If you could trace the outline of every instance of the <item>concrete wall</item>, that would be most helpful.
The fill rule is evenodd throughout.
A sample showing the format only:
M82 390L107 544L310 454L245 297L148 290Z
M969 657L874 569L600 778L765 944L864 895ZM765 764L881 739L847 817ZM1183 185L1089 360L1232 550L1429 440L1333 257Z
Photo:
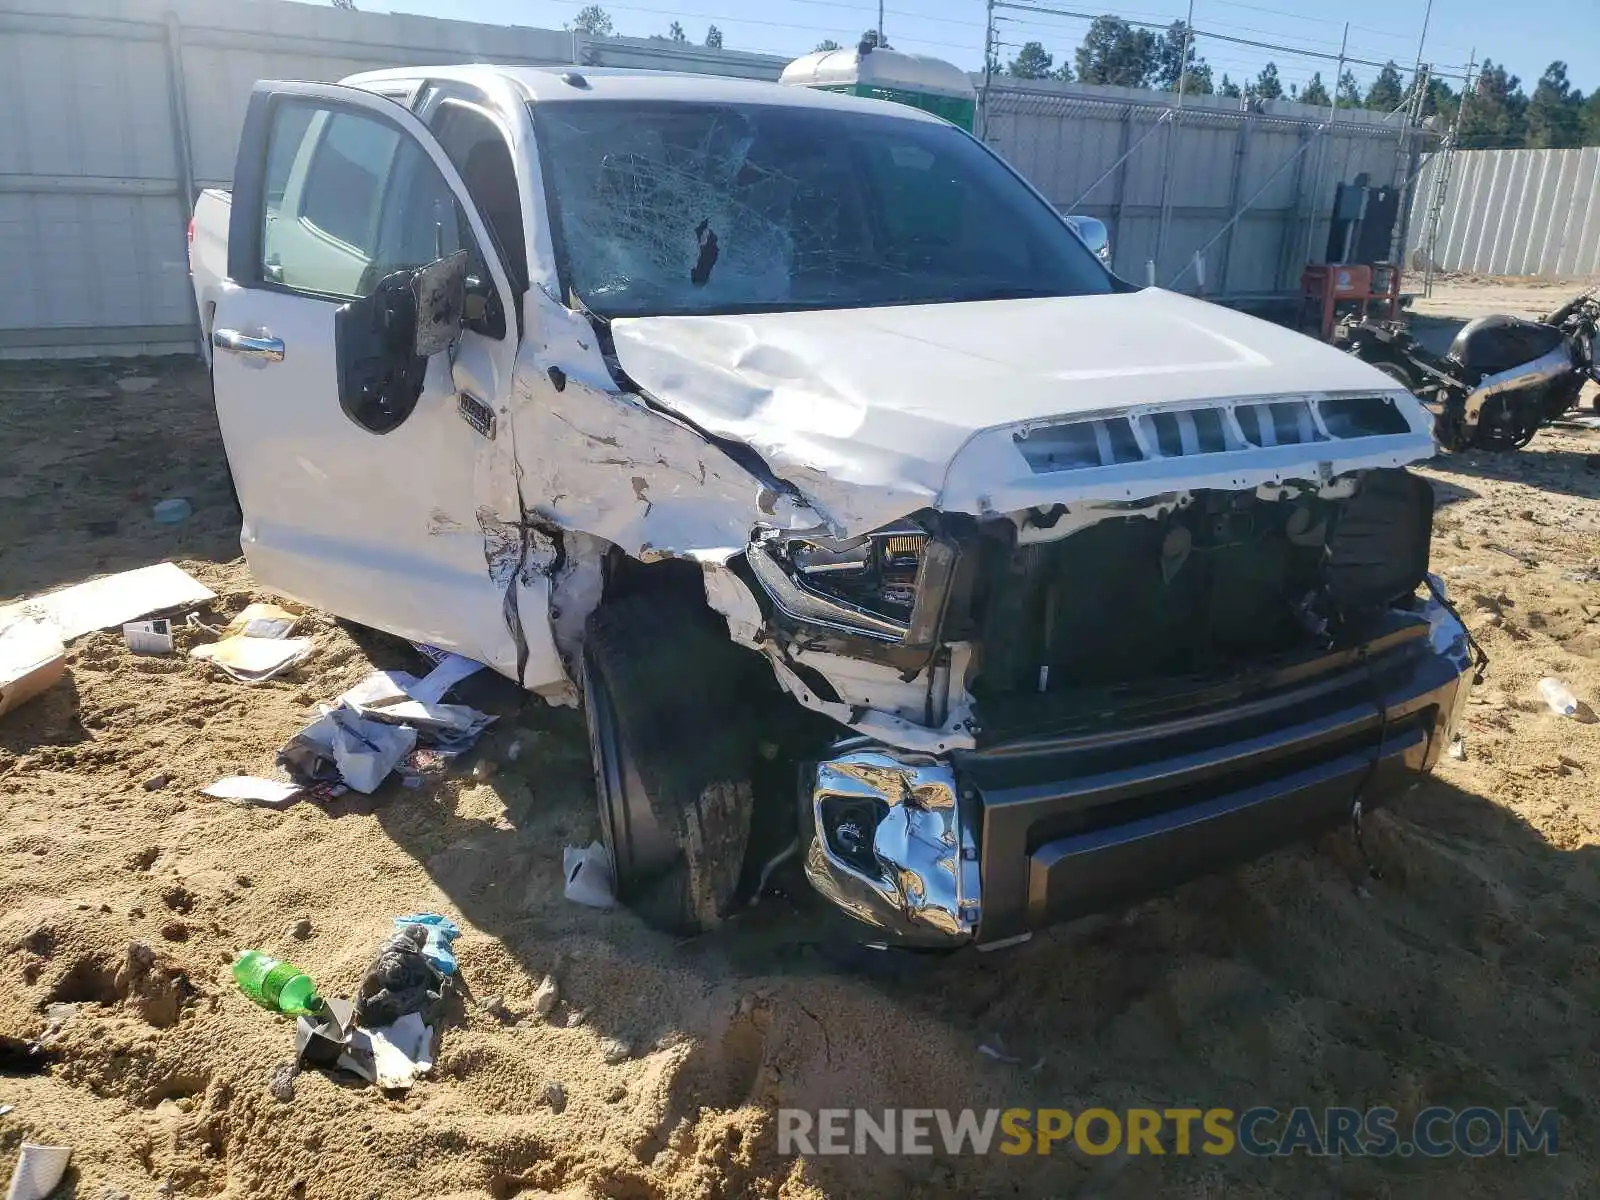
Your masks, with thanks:
M1431 257L1436 269L1498 275L1574 278L1600 274L1600 146L1565 150L1476 150L1453 153L1436 230L1429 230L1428 209L1436 193L1443 156L1430 154L1423 164L1415 194L1410 247L1415 262L1424 263Z
M250 87L259 78L329 80L383 66L470 61L628 66L777 79L784 58L638 38L590 39L564 31L495 26L259 0L0 0L0 256L7 286L0 289L0 357L187 351L195 347L184 232L196 190L228 183ZM1146 259L1158 258L1157 281L1166 286L1208 240L1208 292L1236 294L1292 290L1309 244L1321 247L1334 183L1364 169L1384 183L1396 177L1398 131L1366 113L1348 113L1323 132L1324 112L1278 101L1264 113L1240 114L1235 102L1193 97L1178 118L1158 125L1172 98L1128 89L1033 83L994 87L987 99L987 139L1057 204L1108 220L1119 272L1143 281ZM1233 230L1216 239L1236 209L1255 199ZM1090 188L1124 152L1124 163Z

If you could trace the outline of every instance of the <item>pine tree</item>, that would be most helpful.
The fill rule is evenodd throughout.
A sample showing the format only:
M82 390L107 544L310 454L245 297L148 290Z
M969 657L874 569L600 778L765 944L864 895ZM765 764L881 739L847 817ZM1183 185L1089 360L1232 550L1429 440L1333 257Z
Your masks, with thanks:
M1357 108L1362 107L1362 98L1353 71L1346 69L1339 79L1336 91L1336 103L1339 108Z
M1467 98L1462 115L1460 143L1463 148L1516 148L1525 144L1528 100L1521 88L1520 79L1486 58L1472 92Z
M1541 77L1527 106L1527 146L1535 148L1571 148L1582 144L1583 124L1583 95L1568 82L1566 62L1556 61L1550 64Z
M1331 103L1331 98L1323 82L1319 71L1314 73L1299 94L1297 98L1300 103L1321 107L1328 107Z
M1054 57L1045 50L1039 41L1029 41L1021 47L1016 58L1011 61L1007 68L1007 75L1023 79L1039 79L1051 77Z
M723 35L719 28L713 24L708 29L704 43L707 48L715 49L719 50L723 48Z
M1600 146L1600 87L1591 95L1582 110L1582 144L1586 146Z
M597 37L610 36L613 32L613 21L599 4L590 4L579 11L569 27Z
M1106 15L1095 19L1075 55L1078 79L1085 83L1108 84L1138 88L1146 86L1159 69L1158 41L1151 31L1135 29L1117 17Z
M1251 89L1253 97L1263 100L1272 100L1281 98L1284 94L1276 64L1269 61L1262 69Z
M1198 54L1194 45L1192 32L1185 22L1180 20L1172 23L1157 42L1154 58L1155 65L1150 82L1156 87L1168 91L1178 91L1181 82L1184 93L1211 94L1213 90L1211 67Z
M1400 107L1403 97L1403 79L1395 63L1391 60L1383 67L1366 94L1364 105L1367 109L1387 113L1393 112Z

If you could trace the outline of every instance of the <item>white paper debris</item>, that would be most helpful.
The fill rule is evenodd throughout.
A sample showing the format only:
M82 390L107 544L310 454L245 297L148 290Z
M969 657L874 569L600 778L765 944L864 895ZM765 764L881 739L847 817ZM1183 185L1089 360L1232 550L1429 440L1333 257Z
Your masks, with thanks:
M160 619L124 623L122 628L127 646L132 653L150 655L163 655L173 653L175 648L169 619Z
M257 602L249 605L226 626L226 634L269 639L282 639L287 637L299 620L299 616L273 604Z
M455 686L463 680L483 669L483 664L452 653L444 656L433 670L409 691L412 698L429 703L438 703Z
M229 776L221 779L202 789L202 794L222 799L277 808L285 807L299 796L302 789L297 784L249 776Z
M0 608L0 627L22 614L54 624L65 643L92 631L117 627L152 613L215 601L215 594L172 563L162 563L93 580Z
M375 671L335 699L335 705L348 705L356 708L375 707L405 701L411 698L410 688L419 682L418 677L402 671Z
M44 1200L58 1187L65 1175L72 1153L71 1148L23 1143L6 1195L6 1200Z
M407 672L379 672L370 675L338 698L338 703L356 710L365 718L391 724L409 724L417 729L421 741L451 755L462 752L474 744L483 730L498 718L467 706L430 702L416 697L422 682Z
M585 848L567 846L563 851L563 867L565 879L564 895L569 900L592 908L609 909L615 904L610 861L601 842L595 841Z
M419 1014L411 1013L390 1025L371 1029L358 1028L352 1031L344 1049L335 1064L388 1090L407 1089L431 1070L433 1030L423 1022Z
M417 730L403 725L390 725L364 718L352 708L340 707L325 714L332 724L331 746L333 758L344 783L354 790L367 794L371 794L416 746ZM311 733L309 729L301 734L302 739Z
M310 655L313 645L309 639L267 638L234 635L216 642L197 646L190 651L192 657L210 660L233 679L248 684L264 682L279 675Z

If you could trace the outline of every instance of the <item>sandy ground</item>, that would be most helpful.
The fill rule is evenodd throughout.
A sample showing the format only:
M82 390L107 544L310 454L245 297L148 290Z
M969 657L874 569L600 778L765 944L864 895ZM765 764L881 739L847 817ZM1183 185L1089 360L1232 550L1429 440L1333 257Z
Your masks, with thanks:
M75 644L68 681L0 722L0 1035L40 1036L51 1004L74 1005L51 1038L59 1059L44 1075L0 1077L0 1164L23 1139L75 1147L69 1197L644 1197L1389 1196L1591 1195L1597 1170L1595 1073L1600 1042L1600 622L1600 475L1584 466L1600 434L1550 430L1519 455L1438 459L1437 562L1494 665L1467 712L1465 756L1369 827L1376 881L1343 831L1112 916L1058 928L1013 951L847 974L817 950L816 933L783 898L768 899L714 936L675 945L625 913L585 911L560 897L560 848L596 833L582 722L488 687L479 702L505 714L478 758L423 786L275 812L241 809L195 792L224 772L270 770L274 753L313 710L375 665L417 667L407 646L310 614L317 655L290 677L248 690L185 658L134 658L111 633ZM103 364L0 372L0 600L170 557L216 590L220 617L259 597L239 554L205 376L192 364ZM780 1159L773 1138L776 1107L861 1107L1383 1105L1409 1116L1428 1104L1557 1107L1561 1155L1510 1160L1089 1156ZM452 1012L435 1075L398 1100L309 1071L286 1103L267 1090L274 1068L291 1056L291 1029L236 993L226 965L242 946L289 955L332 993L353 988L394 915L419 908L455 915L467 994ZM1533 691L1544 673L1562 675L1587 704L1576 721L1547 713ZM166 495L189 496L197 512L184 526L156 527L148 505ZM546 974L558 981L561 1002L541 1019L532 996ZM1001 1046L1021 1064L986 1058L979 1045Z
M1595 285L1597 280L1555 280L1536 278L1493 279L1467 274L1444 274L1435 277L1431 296L1413 299L1410 310L1419 316L1462 320L1493 313L1505 313L1530 319L1540 319L1577 293ZM1421 287L1421 275L1407 276L1407 286Z

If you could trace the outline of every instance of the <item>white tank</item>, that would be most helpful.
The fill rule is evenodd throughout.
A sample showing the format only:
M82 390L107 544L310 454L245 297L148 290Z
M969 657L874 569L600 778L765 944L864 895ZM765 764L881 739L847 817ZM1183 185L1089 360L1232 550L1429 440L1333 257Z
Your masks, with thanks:
M937 58L885 49L872 49L863 54L858 48L813 52L793 61L782 72L780 83L833 89L861 87L908 91L975 101L976 92L966 73L953 64Z

